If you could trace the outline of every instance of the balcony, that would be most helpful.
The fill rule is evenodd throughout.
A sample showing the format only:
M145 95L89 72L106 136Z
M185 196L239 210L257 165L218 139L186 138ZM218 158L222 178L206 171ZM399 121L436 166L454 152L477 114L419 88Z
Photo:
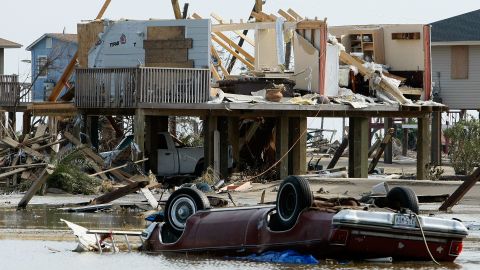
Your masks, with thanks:
M81 109L96 109L94 108L117 109L154 108L169 103L183 103L187 104L196 103L203 103L209 100L210 82L210 71L207 69L185 68L150 68L143 67L139 68L100 68L76 69L76 80L75 105Z
M12 107L25 105L27 103L31 102L31 94L28 88L23 89L18 79L18 75L0 75L0 107Z

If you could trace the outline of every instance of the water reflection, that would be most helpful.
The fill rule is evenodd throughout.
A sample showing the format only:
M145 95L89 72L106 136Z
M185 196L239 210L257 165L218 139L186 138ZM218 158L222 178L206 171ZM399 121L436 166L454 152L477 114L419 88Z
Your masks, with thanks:
M0 252L2 258L10 258L2 261L1 269L8 269L31 270L33 266L38 270L66 269L70 270L83 269L114 269L118 270L137 269L147 270L152 269L158 270L167 269L177 270L193 269L197 270L210 269L291 269L299 270L304 269L423 269L476 269L480 262L478 250L466 250L458 259L457 263L443 264L439 267L427 262L393 263L388 264L378 263L342 262L344 263L322 261L317 265L293 265L249 262L237 260L230 260L223 258L214 258L203 256L193 256L188 254L150 255L135 253L105 254L101 255L93 253L75 253L70 251L76 244L72 242L26 241L4 240L0 242ZM29 258L27 260L21 258Z
M0 229L67 229L66 225L59 219L65 219L91 229L99 228L120 229L143 229L146 224L142 212L131 209L123 209L119 208L107 213L102 212L94 213L71 213L64 211L52 206L40 205L36 205L27 208L26 210L17 210L14 208L0 208Z

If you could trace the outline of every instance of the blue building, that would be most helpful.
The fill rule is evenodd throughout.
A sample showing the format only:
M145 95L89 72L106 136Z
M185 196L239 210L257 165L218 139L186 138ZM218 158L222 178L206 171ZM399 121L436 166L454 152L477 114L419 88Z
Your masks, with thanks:
M65 68L76 53L78 45L77 34L48 33L43 35L26 48L27 51L31 51L31 74L33 87L32 88L32 101L44 101L48 98L53 88L62 75ZM74 83L74 78L72 78L72 83Z

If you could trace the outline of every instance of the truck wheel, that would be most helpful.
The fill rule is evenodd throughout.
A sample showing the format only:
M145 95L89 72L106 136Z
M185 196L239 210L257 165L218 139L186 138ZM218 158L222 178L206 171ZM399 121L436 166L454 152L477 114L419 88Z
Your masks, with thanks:
M205 194L198 190L194 188L189 188L185 187L177 190L172 193L167 201L165 205L167 222L172 228L178 232L183 232L188 218L194 214L198 211L203 210L210 208L210 205L208 199Z
M202 176L202 175L204 171L204 160L202 159L200 159L197 163L195 167L194 174L194 175L198 177Z
M308 181L303 178L296 176L288 176L281 184L277 194L276 207L280 226L285 230L291 229L296 222L301 211L311 206L313 201L313 198Z
M417 214L419 213L418 199L415 193L411 188L407 187L394 187L388 192L387 197L387 206L392 209L399 210L403 208L409 209L413 212Z

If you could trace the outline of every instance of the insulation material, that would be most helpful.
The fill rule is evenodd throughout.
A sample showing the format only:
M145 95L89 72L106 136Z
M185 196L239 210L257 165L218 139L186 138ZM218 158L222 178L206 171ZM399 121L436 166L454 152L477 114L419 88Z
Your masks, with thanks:
M296 84L294 88L299 89L307 90L319 93L319 52L311 43L301 36L296 33L294 35L294 57L295 61L294 70Z
M276 21L275 28L276 34L277 62L283 65L285 64L285 47L284 38L283 25L285 21L282 17L278 17Z
M350 69L348 66L345 66L339 69L339 78L338 83L340 87L348 87L349 83L349 79Z
M327 44L326 73L326 79L325 96L338 96L339 80L339 47L331 44ZM348 84L348 77L347 82Z
M207 19L202 20L158 20L138 21L134 20L112 21L105 21L104 31L99 35L99 39L95 46L89 51L88 64L88 68L99 67L111 68L120 67L136 67L145 65L145 57L144 42L147 38L147 28L154 26L185 26L185 38L193 39L193 48L188 49L188 59L193 60L195 68L208 68L210 64L210 44L211 22Z

